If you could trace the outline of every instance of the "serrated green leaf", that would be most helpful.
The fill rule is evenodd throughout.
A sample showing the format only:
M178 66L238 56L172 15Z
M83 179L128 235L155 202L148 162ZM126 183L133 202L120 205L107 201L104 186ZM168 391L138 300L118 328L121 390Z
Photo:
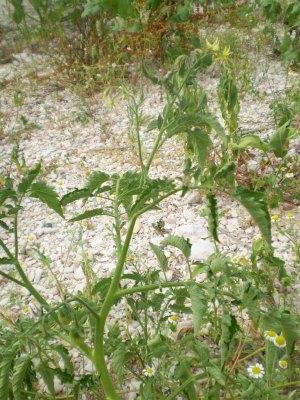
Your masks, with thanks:
M236 165L235 162L230 162L221 167L217 172L214 177L214 179L222 179L226 178L234 173L236 169Z
M95 209L89 210L67 221L70 222L74 222L79 221L97 216L108 215L108 216L112 216L112 214L102 208L98 208L100 209Z
M159 262L159 264L163 271L166 271L168 268L168 260L163 251L161 247L152 243L150 243L150 246L152 250L155 254Z
M234 337L238 331L239 329L236 319L233 315L229 314L228 309L224 308L223 314L221 322L221 332L222 330L220 341L221 358L221 362L222 368L224 367L228 358L231 344Z
M204 316L207 309L207 303L203 294L202 290L199 286L195 285L191 285L189 288L189 293L192 305L192 310L194 326L194 334L196 337L198 333Z
M148 70L145 66L143 62L142 64L142 71L146 78L150 79L152 83L156 84L157 85L161 85L161 80L159 79L148 71Z
M85 189L87 189L91 191L93 191L100 188L103 183L108 181L109 179L110 181L110 177L109 175L105 173L100 171L95 171L97 172L93 172L89 177L87 182L85 186Z
M69 374L73 374L73 365L70 358L69 351L62 345L58 344L54 344L50 347L54 350L59 354L63 361L65 369Z
M207 210L208 222L208 226L210 233L211 234L215 241L219 242L217 228L218 230L218 214L216 197L211 193L208 193L206 197L207 201Z
M264 194L259 192L255 192L244 188L238 188L234 196L248 211L254 220L260 230L263 237L271 247L271 223L270 216L268 210L267 204L264 199Z
M210 376L215 379L215 381L221 385L221 386L225 386L225 378L221 370L216 366L209 366L207 369Z
M190 242L182 237L178 236L174 236L170 235L161 242L162 245L165 246L172 246L177 248L182 252L186 259L187 259L190 257L191 251L191 246Z
M10 265L15 264L15 260L10 258L5 257L1 257L0 260L0 265Z
M0 220L0 228L1 226L4 230L9 231L10 231L10 229L8 225L3 221Z
M58 196L56 192L49 186L46 183L42 182L32 183L30 190L30 196L34 198L38 198L38 199L60 215L60 216L64 217L60 202L58 199Z
M122 385L124 381L123 370L126 358L126 347L125 343L121 342L117 346L113 353L112 358L112 365L118 380L119 384Z
M100 293L101 298L104 299L109 289L112 279L113 278L104 278L102 279L96 283L92 290L92 294L95 295L95 294Z
M36 367L37 372L41 375L41 376L50 394L54 396L55 394L54 378L55 374L52 368L49 367L46 361L42 362Z
M79 199L85 199L90 196L91 192L89 189L77 189L73 191L68 193L61 198L60 202L62 206L64 206L75 201Z
M208 148L212 143L211 139L209 137L208 133L199 129L196 129L193 131L188 132L187 137L188 146L189 150L192 150L201 168L203 168L206 160L208 156Z
M18 186L18 191L22 194L24 194L30 187L30 186L40 172L41 168L41 164L39 163L35 168L31 170L24 176L22 180Z
M10 383L10 372L13 361L15 357L15 353L11 351L6 352L1 354L0 373L0 400L8 400L9 391Z
M15 400L22 400L23 398L22 393L24 389L24 380L30 366L31 362L32 355L25 355L27 356L22 356L18 358L14 365L12 380L12 388Z

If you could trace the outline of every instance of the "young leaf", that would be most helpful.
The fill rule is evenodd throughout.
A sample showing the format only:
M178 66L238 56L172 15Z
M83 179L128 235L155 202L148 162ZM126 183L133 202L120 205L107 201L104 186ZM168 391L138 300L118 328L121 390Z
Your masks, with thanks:
M153 83L157 85L161 85L161 80L159 79L155 76L150 73L146 68L143 62L142 65L142 71L146 78L150 79L152 82Z
M0 265L10 265L15 264L15 263L14 259L3 257L1 257L0 260Z
M110 178L110 176L109 175L105 173L100 171L95 171L97 172L93 172L89 177L86 186L85 184L85 188L91 190L89 191L93 191L100 188L103 183L108 181Z
M62 345L58 344L54 344L50 347L54 350L59 354L63 361L65 369L69 374L73 374L73 366L70 358L69 351Z
M192 309L194 326L194 335L197 336L199 330L201 325L204 314L207 309L207 305L202 291L200 287L196 285L191 285L189 288L189 292L192 305Z
M24 387L24 380L30 366L32 357L31 355L28 355L24 356L20 356L15 363L13 372L12 383L12 388L15 400L22 400L23 398L22 391L23 393Z
M125 363L126 355L126 345L123 342L119 343L115 350L114 350L112 358L112 365L117 377L119 384L123 385L122 384L124 380L123 371L123 367Z
M239 329L238 325L234 316L230 314L226 308L224 308L221 325L221 329L222 331L220 340L221 356L221 360L222 368L224 367L226 362L228 358L230 347L233 339L235 335L238 331Z
M150 243L150 246L153 251L155 254L159 262L159 264L163 271L166 271L168 268L168 260L163 251L161 247L152 243Z
M75 201L79 199L84 199L88 197L91 193L91 191L87 189L77 189L73 191L68 193L61 198L60 202L62 206L64 206Z
M229 162L231 163L227 163L219 169L216 173L214 177L214 179L221 179L226 178L233 174L234 173L236 169L236 164L233 162Z
M30 187L30 186L40 172L41 168L41 164L39 163L36 167L28 172L26 176L24 176L22 180L18 186L18 191L22 194L24 194Z
M100 208L96 209L89 210L69 220L68 222L74 222L79 221L97 216L106 215L111 216L113 216L104 209Z
M254 135L246 135L248 136L243 136L238 142L237 144L233 144L232 148L235 149L239 150L238 149L242 150L246 149L250 147L266 151L270 150L270 149L268 144L263 142L258 136Z
M208 193L206 197L207 199L208 224L209 230L211 234L215 241L219 242L217 229L218 227L218 221L217 206L217 202L215 197L212 193Z
M287 154L288 150L289 138L289 133L288 122L283 125L283 126L279 127L275 133L274 133L270 139L269 146L273 151L276 157L283 157Z
M195 155L200 166L203 168L208 155L208 147L212 144L211 140L208 135L208 133L199 129L195 129L194 131L189 131L187 134L187 138L188 148L193 151L194 155Z
M55 375L53 369L52 369L48 366L47 362L43 361L45 362L41 362L36 369L37 371L41 376L48 390L53 397L55 395L54 378Z
M178 248L182 252L186 259L187 259L190 257L191 251L191 245L188 240L184 239L183 237L175 236L170 235L161 242L162 245L165 246L172 246Z
M13 361L15 357L15 353L11 351L6 352L1 354L0 373L0 400L8 400L9 391L10 383L10 372L12 364Z
M57 212L60 216L64 217L60 202L58 199L58 195L57 194L50 186L46 185L46 183L42 182L38 182L31 185L30 196L34 198L37 198L44 203L50 208Z
M264 199L264 194L259 192L255 192L244 188L238 188L234 196L248 211L256 223L260 230L263 237L271 247L271 223L267 205Z

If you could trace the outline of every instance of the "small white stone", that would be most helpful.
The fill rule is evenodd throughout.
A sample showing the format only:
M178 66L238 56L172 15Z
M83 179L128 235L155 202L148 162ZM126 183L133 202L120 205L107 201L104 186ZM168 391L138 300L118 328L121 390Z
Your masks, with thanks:
M200 240L198 240L192 244L191 253L191 258L198 261L200 260L204 260L206 259L215 252L215 248L213 244L213 243L208 240L198 239Z
M36 269L34 277L34 283L37 284L40 282L41 277L43 273L43 270L41 268L37 268L39 269Z
M77 268L74 274L74 278L77 280L81 280L85 278L82 268Z
M162 271L160 271L159 274L159 278L163 281L168 280L166 281L171 281L173 277L173 271L169 270L164 272Z
M141 222L138 220L137 220L134 227L133 232L135 234L136 234L141 230L142 226Z

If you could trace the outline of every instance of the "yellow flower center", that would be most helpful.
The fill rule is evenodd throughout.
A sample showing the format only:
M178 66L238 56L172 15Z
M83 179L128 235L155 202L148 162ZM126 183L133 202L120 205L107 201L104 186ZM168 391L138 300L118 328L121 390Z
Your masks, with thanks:
M270 218L273 218L271 219L275 221L279 220L279 216L278 215L274 215Z
M256 366L252 368L252 370L253 374L257 375L261 373L261 369L258 367Z
M153 373L153 369L151 368L147 368L146 371L148 374L152 374Z
M290 213L288 213L287 216L287 218L294 218L294 214Z
M276 337L277 333L276 335L276 332L269 330L271 331L267 331L267 336L272 337Z
M284 337L282 336L278 336L275 340L278 345L281 346L285 345L286 341Z
M283 360L282 361L281 359L280 364L282 368L286 368L287 366L287 361Z
M169 317L171 318L170 319L174 321L175 323L177 320L177 316L173 315Z

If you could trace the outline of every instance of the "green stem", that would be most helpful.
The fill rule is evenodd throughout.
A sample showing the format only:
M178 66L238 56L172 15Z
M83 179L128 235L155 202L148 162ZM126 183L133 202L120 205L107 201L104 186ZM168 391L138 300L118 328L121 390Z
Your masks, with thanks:
M296 386L300 385L300 380L297 381L289 382L281 384L271 387L271 389L279 389L285 387L292 386Z
M116 391L108 370L106 365L104 347L104 331L105 325L109 312L115 301L115 294L118 288L130 243L137 216L134 216L130 222L129 225L125 241L120 254L118 260L112 281L102 307L99 317L96 322L96 331L95 346L94 357L95 365L101 377L101 380L108 400L118 400L120 399Z
M115 233L116 231L115 240L117 248L117 253L120 254L122 249L122 245L121 236L120 231L121 233L120 214L118 202L119 188L119 186L120 180L118 179L116 183L116 193L114 203L114 207L115 227Z
M259 353L265 350L265 346L264 346L260 348L250 354L246 356L241 359L240 359L236 362L239 363L246 360Z
M204 376L203 374L198 374L200 375L193 376L193 375L191 376L185 381L175 390L166 398L166 400L170 400L175 399L177 395L181 393L187 386L196 380Z
M142 293L140 292L150 291L162 288L173 287L180 287L187 286L191 283L189 282L181 282L177 281L179 282L168 282L156 284L152 284L141 286L137 286L132 288L124 289L120 290L115 293L115 297L117 300L117 298L136 293Z

